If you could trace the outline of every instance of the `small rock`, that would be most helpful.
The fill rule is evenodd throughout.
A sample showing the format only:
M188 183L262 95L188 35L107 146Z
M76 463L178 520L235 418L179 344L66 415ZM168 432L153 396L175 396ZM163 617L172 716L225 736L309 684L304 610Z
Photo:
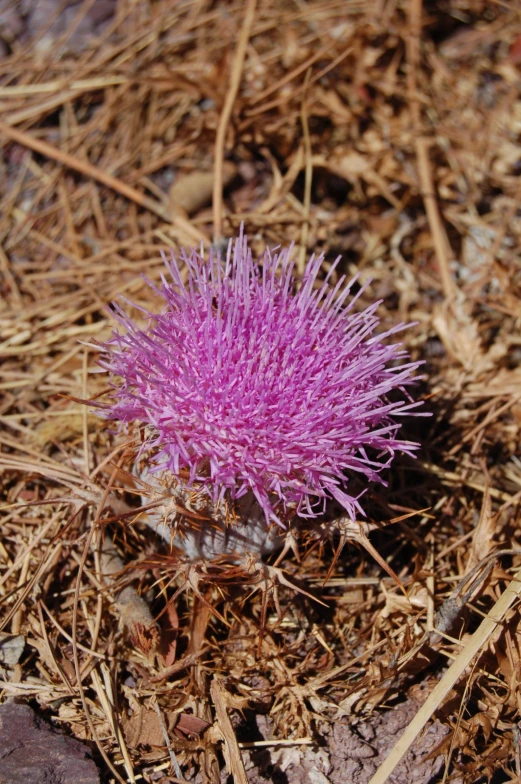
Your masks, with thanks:
M22 655L25 645L25 637L22 635L18 635L14 636L5 634L0 634L0 664L14 667L19 661Z
M0 706L0 784L100 784L99 771L91 758L89 748L79 741L56 732L27 705L14 702L8 702Z

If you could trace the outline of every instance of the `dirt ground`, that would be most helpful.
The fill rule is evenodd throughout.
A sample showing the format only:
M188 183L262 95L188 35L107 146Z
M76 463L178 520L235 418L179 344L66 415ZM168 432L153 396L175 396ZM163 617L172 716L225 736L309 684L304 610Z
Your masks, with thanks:
M77 782L81 756L86 782L346 784L521 782L521 637L519 609L521 554L521 16L518 4L501 0L217 0L0 0L0 603L0 739L0 784L30 780L13 764L1 770L13 749L47 748L48 767L32 771L34 782ZM163 268L160 251L220 243L236 235L242 222L255 250L294 242L297 258L324 251L326 266L342 255L338 271L370 282L359 304L381 300L382 329L412 321L403 339L413 359L425 362L415 393L433 416L404 420L403 435L423 444L417 458L397 457L383 485L366 490L366 518L342 549L337 537L315 544L303 534L299 560L289 551L280 563L287 584L268 592L212 564L188 575L140 519L140 496L121 480L129 466L121 460L124 438L81 401L101 399L108 379L97 371L95 343L110 338L114 324L106 306L121 295L153 309L155 304L141 274L157 282ZM105 542L113 542L119 567L112 581L102 575ZM35 741L35 734L52 728L84 745L67 740ZM398 577L403 590L371 555L369 542ZM151 617L151 628L135 619L135 602ZM12 706L16 705L16 738L7 738ZM324 531L336 513L328 508Z

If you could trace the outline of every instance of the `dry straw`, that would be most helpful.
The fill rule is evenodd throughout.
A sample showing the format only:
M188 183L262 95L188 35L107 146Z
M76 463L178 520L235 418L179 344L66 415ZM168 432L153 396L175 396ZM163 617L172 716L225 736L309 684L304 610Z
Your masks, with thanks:
M365 723L376 728L373 768L359 774L383 782L394 764L397 780L446 774L469 784L504 767L515 778L520 660L516 582L520 564L521 423L519 155L519 14L502 2L456 19L439 6L412 0L404 5L328 0L290 5L276 2L199 4L118 0L114 15L86 41L77 40L93 3L79 3L67 28L55 13L53 49L45 49L48 32L40 27L32 44L13 35L0 62L0 295L0 481L1 485L0 590L2 633L0 640L0 697L31 699L69 734L98 743L107 775L118 781L148 781L166 771L171 781L194 778L218 784L223 757L238 778L261 773L262 758L282 764L291 758L296 777L319 758L310 740L319 738L326 777L337 781L346 767L330 737ZM324 275L340 253L343 273L371 282L360 305L380 299L385 330L401 322L419 322L404 340L414 360L427 359L424 392L434 418L408 434L425 445L421 461L400 460L387 489L366 494L367 526L359 529L402 584L408 597L361 550L311 538L254 574L267 597L240 588L245 573L213 570L185 573L141 522L140 497L128 465L130 445L78 405L77 399L103 400L105 381L95 373L95 341L105 341L114 329L106 306L122 294L142 308L154 307L141 273L158 283L163 264L159 253L236 235L242 221L257 253L266 245L292 243L325 253ZM117 609L124 590L148 603L164 644L155 655L133 644ZM125 568L107 584L101 571L101 545L106 532ZM176 194L193 185L194 174L203 174L205 197L174 210ZM272 585L273 569L304 591L296 601L290 588ZM422 750L426 722L438 746L431 760ZM402 740L381 731L390 716L402 721ZM258 742L240 716L246 705L264 739ZM415 738L416 769L412 775L405 747ZM271 744L257 756L253 743ZM330 609L308 599L311 592Z

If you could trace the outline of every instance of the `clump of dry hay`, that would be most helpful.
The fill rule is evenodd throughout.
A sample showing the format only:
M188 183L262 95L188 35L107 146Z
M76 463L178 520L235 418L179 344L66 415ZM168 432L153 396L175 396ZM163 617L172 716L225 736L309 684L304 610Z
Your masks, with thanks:
M0 369L2 524L0 548L2 631L26 642L18 662L1 657L3 697L25 696L76 737L94 739L114 780L151 781L170 769L169 780L220 781L223 759L238 781L261 776L238 746L240 711L269 716L273 745L299 740L303 751L331 722L355 724L410 698L419 683L431 695L449 661L463 662L465 667L428 708L448 731L438 747L448 775L465 782L520 774L518 730L520 646L513 574L519 567L521 312L519 185L521 111L519 60L521 21L507 5L452 1L423 8L418 0L403 4L259 2L249 23L242 3L120 3L82 47L72 37L92 4L82 3L51 50L11 35L0 63L2 362ZM372 492L369 526L380 529L371 540L405 586L407 598L362 551L346 547L330 575L320 549L305 549L299 562L289 552L281 564L288 578L327 604L327 609L280 589L280 614L232 584L242 576L212 574L195 595L138 521L136 497L122 479L124 444L74 400L103 393L105 379L92 373L96 356L80 340L108 338L111 328L105 305L122 293L146 305L147 290L139 275L159 278L161 249L210 241L220 220L224 236L233 235L241 222L259 243L289 242L344 258L343 270L373 279L367 297L382 298L384 323L418 320L418 328L405 338L412 355L427 359L424 389L435 417L410 435L425 444L421 461L402 460L386 492ZM149 656L122 631L116 598L127 584L149 599L163 639L157 656ZM100 569L104 532L109 530L125 566L117 585L106 585ZM502 595L500 624L473 632ZM458 657L466 647L477 655L469 662ZM227 183L222 205L219 183Z

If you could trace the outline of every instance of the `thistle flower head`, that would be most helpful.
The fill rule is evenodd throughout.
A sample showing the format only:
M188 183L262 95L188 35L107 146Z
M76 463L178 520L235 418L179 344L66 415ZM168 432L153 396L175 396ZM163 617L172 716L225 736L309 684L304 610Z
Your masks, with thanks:
M207 493L215 505L253 493L269 522L283 523L288 513L315 517L329 497L336 499L353 519L362 511L358 498L349 492L349 478L353 471L373 482L391 462L397 450L411 454L418 445L398 438L398 418L415 407L406 390L419 363L411 362L401 344L387 342L403 325L379 334L378 302L359 312L355 306L360 293L353 297L343 276L335 285L331 284L333 268L321 284L318 277L323 257L309 259L300 287L296 290L290 248L277 251L267 249L256 264L246 239L242 234L230 246L225 260L211 251L207 260L198 252L182 253L182 266L173 255L159 288L149 282L163 308L158 313L145 311L148 326L140 328L117 305L114 312L123 330L102 346L104 352L100 364L114 376L112 399L104 416L146 426L141 455L148 456L152 470L184 477L184 484Z

